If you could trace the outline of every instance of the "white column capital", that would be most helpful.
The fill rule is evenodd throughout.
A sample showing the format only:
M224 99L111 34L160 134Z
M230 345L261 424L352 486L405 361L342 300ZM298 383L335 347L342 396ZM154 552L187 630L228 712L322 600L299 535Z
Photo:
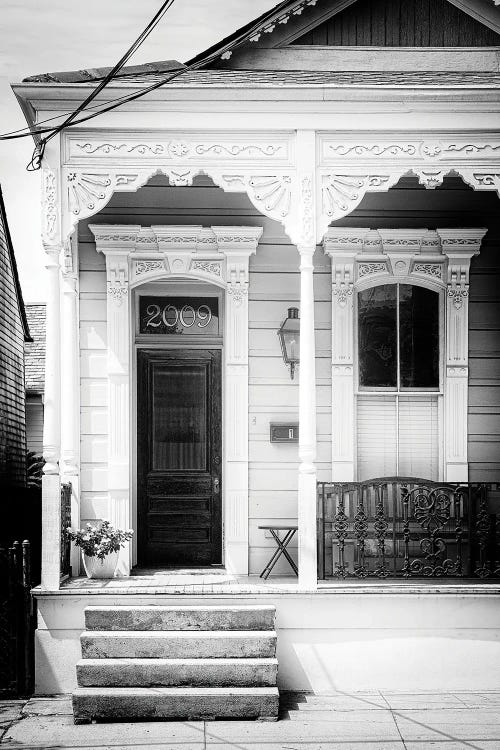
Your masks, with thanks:
M366 235L371 231L367 228L358 228L330 227L325 234L323 241L324 252L333 258L339 256L353 258L358 254L362 252Z
M441 242L442 252L450 258L457 258L462 257L469 260L475 255L479 254L482 241L487 232L487 228L438 228L436 230Z
M262 235L263 227L227 226L212 226L211 228L214 233L219 250L227 256L239 255L248 257L256 252L259 241Z
M141 229L141 225L89 225L89 228L95 238L96 248L97 252L101 252L106 255L114 251L122 252L132 252L135 248L137 237Z
M60 267L60 258L63 251L63 243L48 243L44 241L43 243L44 252L46 257L45 260L45 267L49 270L56 268L59 269Z

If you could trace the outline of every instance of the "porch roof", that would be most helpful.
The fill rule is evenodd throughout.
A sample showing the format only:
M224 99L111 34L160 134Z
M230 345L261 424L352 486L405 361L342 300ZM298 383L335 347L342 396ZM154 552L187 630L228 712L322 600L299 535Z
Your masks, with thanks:
M165 80L165 86L176 88L196 88L208 86L216 88L333 88L388 88L393 89L404 88L432 89L439 88L500 88L500 72L436 71L432 72L412 71L325 71L291 70L280 71L272 70L223 70L212 69L185 72L171 81ZM65 74L64 79L57 79L57 74L44 74L24 79L23 83L81 88L90 88L97 85L98 79L82 80L80 71L76 71L73 77L71 73ZM148 87L165 79L165 73L153 72L146 66L144 72L126 76L114 80L107 88Z

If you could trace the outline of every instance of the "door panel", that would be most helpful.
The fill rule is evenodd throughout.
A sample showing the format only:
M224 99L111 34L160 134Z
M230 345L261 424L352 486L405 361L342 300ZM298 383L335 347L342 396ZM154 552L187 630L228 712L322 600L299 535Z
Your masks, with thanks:
M138 558L141 565L201 565L222 563L221 469L221 352L217 350L177 350L165 351L139 350L138 356Z

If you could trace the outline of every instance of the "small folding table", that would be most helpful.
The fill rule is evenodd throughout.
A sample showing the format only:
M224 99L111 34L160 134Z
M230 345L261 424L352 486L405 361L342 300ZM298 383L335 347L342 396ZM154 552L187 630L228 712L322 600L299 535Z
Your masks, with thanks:
M297 525L262 525L257 528L270 532L276 542L277 546L276 550L260 575L261 578L267 579L275 565L282 555L286 558L296 575L298 575L298 570L294 561L291 557L286 548L292 540L298 529ZM286 532L283 538L279 537L282 531Z

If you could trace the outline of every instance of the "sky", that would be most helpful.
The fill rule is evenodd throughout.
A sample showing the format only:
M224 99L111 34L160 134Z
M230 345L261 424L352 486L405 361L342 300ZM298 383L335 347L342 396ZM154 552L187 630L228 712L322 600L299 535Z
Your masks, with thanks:
M128 48L162 5L160 0L1 0L0 45L0 133L22 128L26 123L10 85L36 73L79 69L89 67L112 66ZM40 239L40 172L26 172L26 166L34 149L31 137L19 140L0 142L0 179L25 302L44 302L46 290L43 252ZM185 61L275 5L277 0L177 0L159 25L129 62L133 64L170 59ZM99 118L93 122L99 126Z

